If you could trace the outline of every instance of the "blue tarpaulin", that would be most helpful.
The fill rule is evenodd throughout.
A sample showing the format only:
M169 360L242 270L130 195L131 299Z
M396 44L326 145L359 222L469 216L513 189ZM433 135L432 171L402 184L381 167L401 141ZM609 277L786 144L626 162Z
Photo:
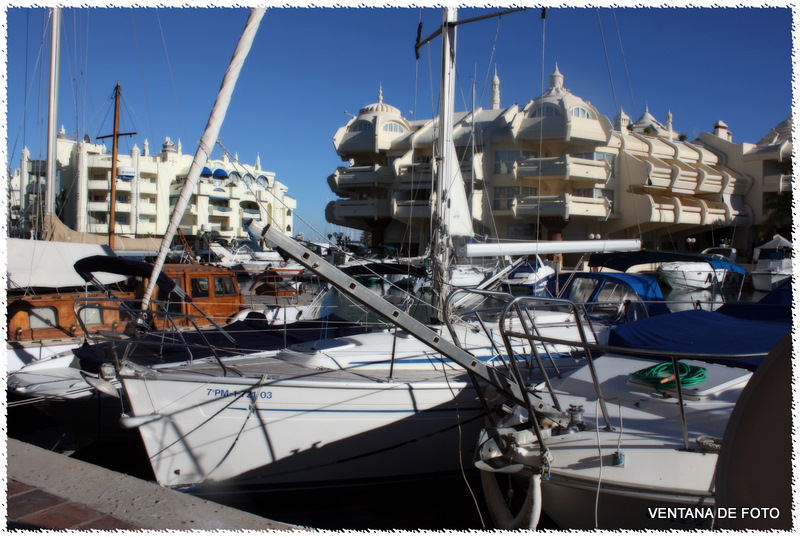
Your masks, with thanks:
M612 329L609 336L609 346L631 348L655 351L707 354L767 354L792 328L792 312L790 287L784 285L757 303L728 303L714 311L696 309L672 313L639 320ZM761 361L763 357L758 358L713 360L720 363L754 369Z

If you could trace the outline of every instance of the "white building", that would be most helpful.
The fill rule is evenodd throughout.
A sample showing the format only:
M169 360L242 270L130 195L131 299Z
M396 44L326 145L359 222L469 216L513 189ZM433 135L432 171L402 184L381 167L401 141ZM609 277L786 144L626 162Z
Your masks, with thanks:
M490 237L508 240L608 238L617 239L641 238L647 248L680 249L689 235L698 240L695 249L731 240L740 250L749 251L765 218L764 201L790 190L791 174L791 117L758 144L734 144L726 125L719 121L712 131L690 142L675 130L671 112L663 125L647 110L634 122L621 110L613 124L591 104L564 87L564 78L557 65L550 77L550 88L524 106L500 107L500 81L496 74L492 83L491 110L455 113L454 137L467 192L470 197L474 228ZM437 120L407 121L397 108L383 102L382 91L378 102L365 107L333 136L335 149L347 166L339 167L327 180L338 199L327 206L326 217L330 223L370 231L374 244L383 243L421 252L428 243L434 178L433 154Z
M254 165L241 164L224 156L221 160L208 160L182 220L181 231L188 236L197 236L204 230L217 230L224 237L231 238L247 236L245 225L252 218L277 226L291 236L296 199L286 195L288 188L275 179L275 173L262 170L259 157ZM194 155L182 154L180 141L176 145L167 137L159 154L150 155L148 140L144 141L142 151L135 145L129 154L119 154L115 190L115 234L134 237L164 236L171 214L192 162ZM77 232L109 234L111 183L111 153L103 144L93 144L86 140L77 142L68 138L62 129L57 140L57 173L63 200L61 220ZM28 149L23 149L20 166L11 179L11 211L13 220L16 212L31 219L35 216L38 201L44 193L44 166L38 161L31 161Z

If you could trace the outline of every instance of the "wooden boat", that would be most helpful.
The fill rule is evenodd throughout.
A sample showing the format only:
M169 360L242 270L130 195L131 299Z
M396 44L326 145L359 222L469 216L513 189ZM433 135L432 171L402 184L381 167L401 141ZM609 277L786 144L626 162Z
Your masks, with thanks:
M44 359L70 351L101 331L122 332L132 318L119 309L121 302L138 309L137 301L146 282L145 278L120 284L112 292L109 288L86 291L72 289L63 291L55 290L8 298L7 317L7 342L8 352L7 371L14 371L31 362ZM209 325L211 321L226 322L243 310L243 297L233 272L225 268L195 264L166 264L162 270L164 284L173 283L186 292L188 300L181 300L176 296L166 302L168 311L195 316L195 324ZM187 316L175 316L174 321L177 326L188 326ZM120 261L125 259L109 256L92 256L94 262L105 258ZM151 265L141 262L122 261L128 267ZM163 328L165 321L158 318L155 322L156 328ZM100 266L96 272L104 272Z

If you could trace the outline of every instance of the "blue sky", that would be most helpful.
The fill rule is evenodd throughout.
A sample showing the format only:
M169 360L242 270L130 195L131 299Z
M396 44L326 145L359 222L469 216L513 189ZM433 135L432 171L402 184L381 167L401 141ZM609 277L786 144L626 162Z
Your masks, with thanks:
M544 28L538 8L458 27L458 79L456 111L470 108L472 81L476 80L478 106L489 107L489 80L496 66L501 82L501 106L523 105L540 94L556 62L565 78L564 85L612 120L620 106L635 120L647 108L661 122L671 110L675 129L692 139L721 119L728 124L736 143L755 143L792 112L792 10L788 8L549 8ZM331 145L334 132L362 107L376 101L382 84L384 101L399 108L408 119L432 118L438 93L439 39L423 50L418 63L412 52L420 19L423 23L422 36L430 35L442 21L441 9L433 8L268 8L238 83L220 134L226 147L251 165L259 154L263 168L275 172L298 203L295 229L309 237L339 230L324 221L324 206L334 198L326 179L342 163ZM63 9L59 122L72 137L88 134L92 139L113 132L113 88L119 80L123 93L121 132L138 132L137 136L120 138L120 153L149 138L151 152L158 152L165 137L181 141L184 153L194 154L224 74L249 12L242 8L119 8ZM28 147L35 159L45 156L47 50L42 51L43 8L9 8L7 12L7 151L12 169L18 167L22 147ZM459 20L494 10L459 9ZM211 156L222 156L218 146Z

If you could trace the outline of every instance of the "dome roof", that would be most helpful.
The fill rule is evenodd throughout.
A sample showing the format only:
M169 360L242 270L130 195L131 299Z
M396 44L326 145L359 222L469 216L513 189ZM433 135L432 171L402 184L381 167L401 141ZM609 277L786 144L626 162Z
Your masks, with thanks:
M556 63L553 73L550 76L550 87L539 97L532 100L526 107L530 114L534 114L541 105L548 104L553 105L567 112L576 107L580 107L592 112L593 119L597 119L600 115L592 105L581 98L571 93L570 90L563 86L564 77L560 72Z
M757 143L757 146L777 145L786 140L791 141L792 129L792 116L790 116L771 130L762 140Z
M391 105L387 104L383 102L382 89L382 85L379 90L379 98L377 103L374 103L361 108L359 114L379 113L388 113L395 114L399 116L402 114L399 109Z

